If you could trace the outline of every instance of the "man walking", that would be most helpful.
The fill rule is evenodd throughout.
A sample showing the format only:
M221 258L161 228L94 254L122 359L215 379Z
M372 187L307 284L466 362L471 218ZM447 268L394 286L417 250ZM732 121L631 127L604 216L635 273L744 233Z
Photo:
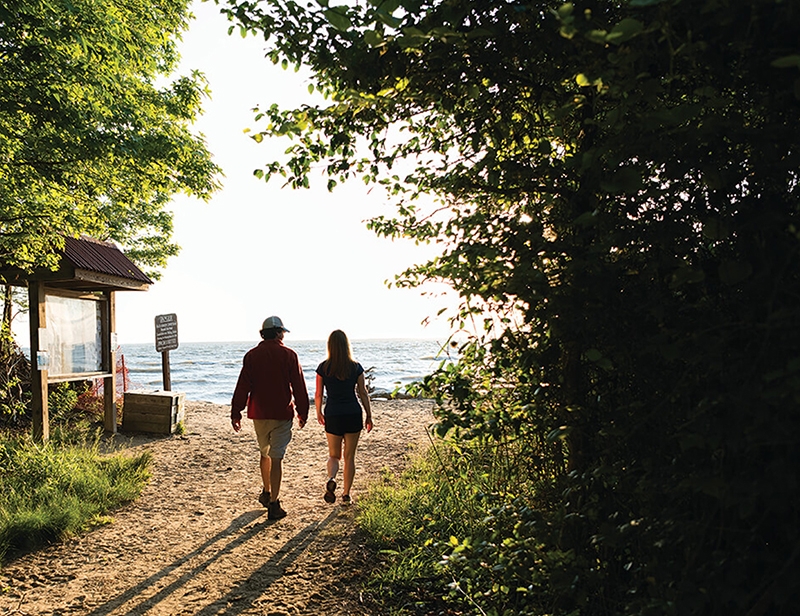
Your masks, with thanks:
M263 486L258 501L268 509L268 519L274 520L284 517L286 513L281 506L279 498L282 475L282 460L292 436L292 423L296 410L299 428L305 427L309 410L309 399L303 373L296 352L282 344L284 333L288 331L278 316L271 316L264 321L260 333L263 340L257 346L246 353L231 403L231 421L233 429L238 433L241 429L242 409L247 408L247 416L253 421L260 451L260 469Z

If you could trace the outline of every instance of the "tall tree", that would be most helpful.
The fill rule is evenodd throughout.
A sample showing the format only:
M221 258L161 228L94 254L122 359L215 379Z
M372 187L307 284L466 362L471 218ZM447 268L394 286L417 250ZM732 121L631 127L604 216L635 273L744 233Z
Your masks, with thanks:
M0 5L0 262L21 267L52 265L63 234L85 234L119 243L128 255L154 275L179 248L172 242L172 217L165 207L176 192L183 191L206 199L216 188L216 169L201 137L191 133L190 126L199 112L206 86L200 74L168 80L177 63L176 40L189 23L188 0L137 0L121 3L110 0L10 0Z
M451 561L452 574L486 613L714 613L791 614L798 604L800 512L786 500L798 484L800 303L800 150L800 2L796 0L659 0L544 2L385 0L357 6L228 0L225 10L243 30L264 34L274 61L309 65L329 102L287 111L272 106L257 116L266 122L255 138L288 136L295 140L288 157L259 172L267 177L281 173L292 186L307 186L312 167L324 163L331 186L354 175L387 186L398 202L398 217L370 223L380 233L441 242L442 256L405 272L405 285L436 278L450 282L464 300L459 318L486 317L486 332L464 348L462 364L432 378L429 384L441 401L440 425L467 438L515 437L541 443L537 456L567 454L559 482L563 503L517 499L489 512L493 530ZM420 193L438 195L442 209L426 212L415 199Z

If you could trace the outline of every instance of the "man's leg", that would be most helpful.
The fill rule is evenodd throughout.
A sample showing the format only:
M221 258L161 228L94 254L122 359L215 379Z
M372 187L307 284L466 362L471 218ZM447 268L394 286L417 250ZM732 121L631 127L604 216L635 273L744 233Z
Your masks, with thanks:
M279 499L282 477L282 459L287 446L291 439L292 420L254 420L261 452L260 467L263 489L259 502L268 507L268 519L273 520L279 519L287 515L280 505Z
M253 423L258 443L260 453L259 460L259 466L262 483L262 490L258 497L258 501L265 507L268 507L270 502L270 483L269 479L270 473L270 461L268 457L269 445L269 433L266 420L253 419Z
M260 472L262 480L263 488L263 492L271 493L271 458L261 455L260 460Z
M282 478L282 458L266 458L270 461L268 465L269 467L269 479L271 502L279 501L279 496Z
M285 517L287 513L281 506L279 498L282 476L282 458L269 458L270 462L270 467L269 478L271 489L271 496L268 509L268 519L275 520Z

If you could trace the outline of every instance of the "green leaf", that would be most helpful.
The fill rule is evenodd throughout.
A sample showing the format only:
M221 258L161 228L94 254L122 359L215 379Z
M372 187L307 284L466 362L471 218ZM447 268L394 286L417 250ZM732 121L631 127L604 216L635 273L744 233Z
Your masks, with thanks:
M380 22L392 28L398 28L402 23L402 19L396 17L385 11L381 9L376 12L376 16Z
M576 27L572 24L565 24L560 27L559 32L562 37L571 40L575 35L578 31Z
M404 35L411 37L418 37L422 39L428 38L428 34L422 30L418 28L414 27L407 27L402 30Z
M325 10L323 13L326 19L337 29L341 31L346 31L352 27L352 23L350 19L347 15L348 10L346 6L337 6Z
M379 9L386 11L390 13L394 11L401 6L401 0L369 0L369 4Z
M793 67L800 68L800 55L794 54L795 55L784 56L775 60L771 62L771 66L778 68L791 68Z
M568 2L563 4L557 9L557 13L560 19L565 19L573 15L574 9L574 3Z
M600 44L605 45L607 42L606 38L609 33L605 30L600 29L596 29L590 31L586 33L586 37L589 41Z
M592 362L596 362L600 360L603 356L598 349L590 349L585 352L586 359Z
M364 32L364 42L372 47L377 47L383 44L384 42L383 34L381 32L374 30L368 30Z
M606 41L613 44L618 45L629 40L639 34L644 30L644 25L638 20L630 18L626 18L616 25L606 37Z

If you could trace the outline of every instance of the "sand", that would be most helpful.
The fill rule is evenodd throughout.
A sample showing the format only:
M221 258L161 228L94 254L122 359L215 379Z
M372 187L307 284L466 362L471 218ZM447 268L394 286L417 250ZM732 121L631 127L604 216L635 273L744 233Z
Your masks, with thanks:
M293 440L285 457L281 500L288 517L271 522L257 499L261 485L258 470L258 455L252 423L245 418L242 432L234 434L229 422L229 407L205 402L187 402L185 435L117 434L113 445L122 452L152 451L154 475L138 500L113 513L111 523L8 563L0 572L0 614L109 616L114 615L309 615L374 614L374 604L360 592L359 577L368 551L354 521L359 498L384 470L400 472L413 452L428 444L427 428L432 422L432 402L417 400L374 401L374 431L363 434L357 454L357 471L352 493L354 505L328 504L323 499L327 452L323 429L315 420L313 407L308 425L301 430L295 423Z

